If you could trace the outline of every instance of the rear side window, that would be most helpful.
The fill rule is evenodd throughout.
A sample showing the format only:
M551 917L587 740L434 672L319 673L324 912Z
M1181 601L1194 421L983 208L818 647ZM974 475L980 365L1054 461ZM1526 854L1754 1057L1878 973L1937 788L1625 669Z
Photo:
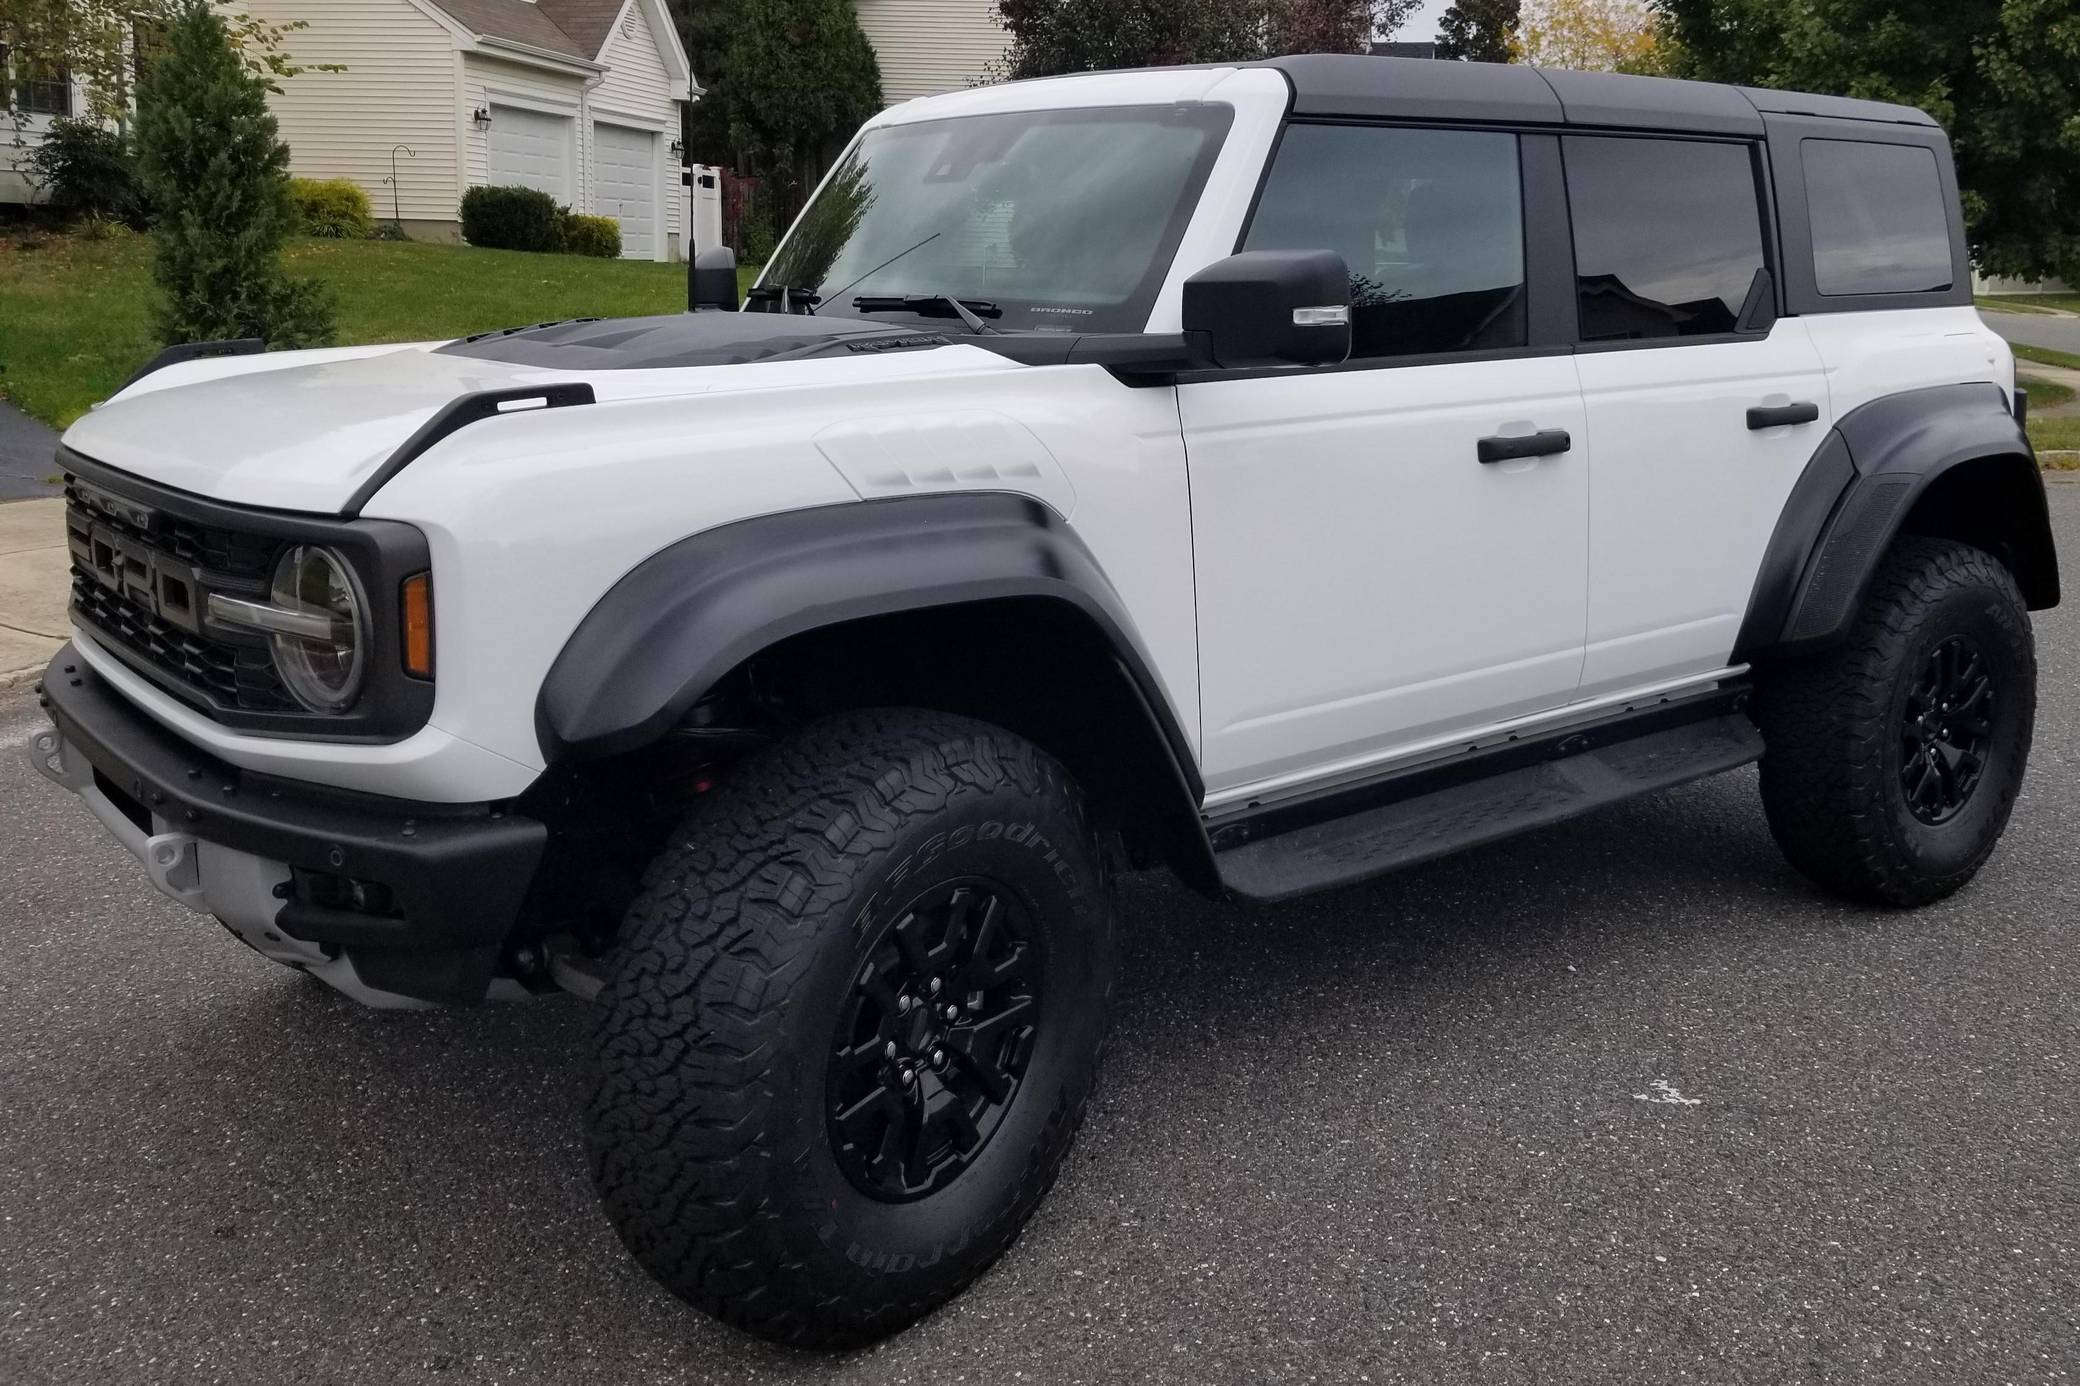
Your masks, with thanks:
M1816 286L1820 294L1832 296L1939 291L1950 289L1953 279L1949 221L1934 152L1926 147L1810 138L1800 143L1811 228Z
M1727 334L1733 331L1756 274L1764 265L1761 214L1751 148L1742 144L1640 138L1573 136L1562 141L1574 242L1582 340L1592 342Z
M1526 339L1522 194L1516 136L1497 132L1296 125L1286 130L1245 240L1244 250L1334 250L1344 257L1351 277L1353 357L1378 358L1524 346Z

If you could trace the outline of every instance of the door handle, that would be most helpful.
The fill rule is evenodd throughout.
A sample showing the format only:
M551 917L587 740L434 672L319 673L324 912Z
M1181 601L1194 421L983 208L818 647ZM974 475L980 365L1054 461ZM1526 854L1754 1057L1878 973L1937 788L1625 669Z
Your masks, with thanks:
M1571 436L1566 430L1550 429L1519 436L1493 436L1480 438L1477 443L1477 455L1479 463L1490 464L1563 453L1571 449Z
M1808 401L1778 406L1751 407L1746 412L1746 426L1750 431L1816 422L1820 416L1817 405Z

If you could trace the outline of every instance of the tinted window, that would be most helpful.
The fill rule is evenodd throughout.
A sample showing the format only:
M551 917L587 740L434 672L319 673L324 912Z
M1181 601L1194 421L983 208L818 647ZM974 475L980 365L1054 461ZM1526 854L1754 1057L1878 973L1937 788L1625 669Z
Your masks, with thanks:
M1353 355L1375 357L1519 346L1525 343L1523 225L1516 136L1501 133L1296 125L1285 133L1246 239L1245 249L1331 249L1342 255L1352 273Z
M816 292L818 314L905 318L914 314L888 301L910 295L951 295L980 302L999 327L1040 332L1141 331L1233 112L1226 106L1183 106L979 115L888 126L867 132L836 169L768 264L760 282Z
M1816 286L1823 296L1945 290L1953 284L1949 221L1934 152L1924 147L1806 139L1801 146L1813 244Z
M1757 270L1764 265L1760 212L1750 149L1740 144L1603 137L1567 137L1563 143L1576 260L1582 336L1585 342L1718 334L1732 332Z

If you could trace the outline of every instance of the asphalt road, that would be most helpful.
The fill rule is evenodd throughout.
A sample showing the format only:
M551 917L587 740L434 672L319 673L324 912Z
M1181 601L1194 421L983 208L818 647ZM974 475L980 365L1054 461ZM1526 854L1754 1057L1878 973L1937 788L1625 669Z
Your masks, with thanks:
M957 1303L874 1352L832 1358L775 1351L683 1310L630 1266L593 1205L572 1117L582 1082L577 1003L404 1016L370 1014L266 963L154 894L84 815L7 753L0 779L0 1382L1183 1382L2048 1382L2080 1376L2080 855L2080 619L2071 607L2040 619L2043 703L2032 775L2005 844L1979 882L1948 903L1913 915L1870 912L1822 898L1779 860L1744 772L1374 884L1276 910L1212 905L1157 880L1128 885L1129 973L1107 1085L1063 1180L1012 1254ZM2080 553L2080 485L2059 484L2053 496L2065 552ZM21 695L0 703L0 742L19 743L35 712Z
M2080 316L2023 313L1986 310L1979 315L1986 324L2012 343L2022 343L2073 354L2080 354Z

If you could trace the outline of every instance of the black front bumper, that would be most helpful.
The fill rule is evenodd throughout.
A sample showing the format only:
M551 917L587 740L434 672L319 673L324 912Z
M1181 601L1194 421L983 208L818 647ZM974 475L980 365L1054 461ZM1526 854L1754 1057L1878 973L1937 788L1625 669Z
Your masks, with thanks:
M56 729L94 768L96 786L113 799L203 841L296 868L298 888L285 899L274 926L292 938L345 949L364 982L380 990L429 1001L466 1004L482 999L540 864L547 838L546 826L493 805L426 804L343 791L242 771L199 751L142 713L100 678L70 644L48 667L39 692ZM337 894L336 890L303 891L303 883L325 888L339 882L373 883L387 889L395 904L381 915L340 908L309 897Z

